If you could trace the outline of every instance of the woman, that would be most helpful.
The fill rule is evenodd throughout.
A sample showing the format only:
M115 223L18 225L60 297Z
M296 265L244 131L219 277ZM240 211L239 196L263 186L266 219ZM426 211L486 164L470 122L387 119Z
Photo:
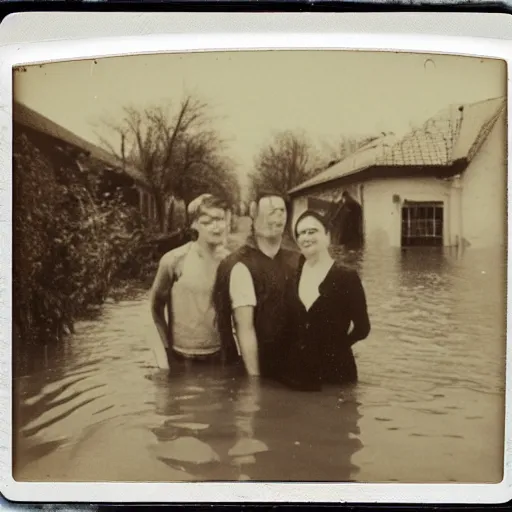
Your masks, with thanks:
M284 379L287 384L295 388L305 390L320 390L322 383L343 384L357 381L357 369L352 349L353 344L368 337L370 329L365 293L360 279L357 273L342 266L335 262L329 252L330 236L326 220L317 212L308 210L299 217L295 225L294 235L302 254L297 271L291 295L293 304L292 323L295 327L295 334L291 341L287 366Z

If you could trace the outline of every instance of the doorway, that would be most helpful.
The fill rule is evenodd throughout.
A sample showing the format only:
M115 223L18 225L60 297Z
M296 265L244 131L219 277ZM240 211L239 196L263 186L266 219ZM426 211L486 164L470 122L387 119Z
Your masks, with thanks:
M427 202L418 202L406 201L402 207L401 247L424 246L443 246L444 214L443 201Z

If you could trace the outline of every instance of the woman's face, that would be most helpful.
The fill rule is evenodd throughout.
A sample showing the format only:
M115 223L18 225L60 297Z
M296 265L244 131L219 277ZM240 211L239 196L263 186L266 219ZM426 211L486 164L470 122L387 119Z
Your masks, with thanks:
M315 218L311 216L304 217L306 218L301 219L296 228L297 243L303 255L307 258L317 255L319 253L328 249L330 242L330 238L323 225Z

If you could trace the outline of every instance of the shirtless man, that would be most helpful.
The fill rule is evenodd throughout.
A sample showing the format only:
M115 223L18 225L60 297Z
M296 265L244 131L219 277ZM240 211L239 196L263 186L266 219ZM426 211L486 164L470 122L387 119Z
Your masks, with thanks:
M167 352L170 367L173 361L182 360L215 362L219 359L220 341L214 322L215 315L211 301L211 295L217 268L221 260L227 256L228 252L224 245L227 225L226 206L223 201L209 194L203 194L190 203L188 210L191 227L198 236L195 240L168 252L161 258L150 296L152 315L161 340ZM167 304L169 321L166 321L165 308Z

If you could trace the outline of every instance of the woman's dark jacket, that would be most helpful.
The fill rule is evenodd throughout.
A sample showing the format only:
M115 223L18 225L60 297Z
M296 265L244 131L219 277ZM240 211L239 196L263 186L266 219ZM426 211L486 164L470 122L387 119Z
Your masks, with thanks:
M288 360L285 373L287 383L295 387L311 390L320 389L322 383L343 383L357 380L357 370L351 347L357 342L366 338L370 331L370 326L365 293L358 273L335 262L319 287L319 296L308 311L303 305L298 294L299 283L305 259L301 256L293 285L293 313L291 321L295 331L288 348Z

